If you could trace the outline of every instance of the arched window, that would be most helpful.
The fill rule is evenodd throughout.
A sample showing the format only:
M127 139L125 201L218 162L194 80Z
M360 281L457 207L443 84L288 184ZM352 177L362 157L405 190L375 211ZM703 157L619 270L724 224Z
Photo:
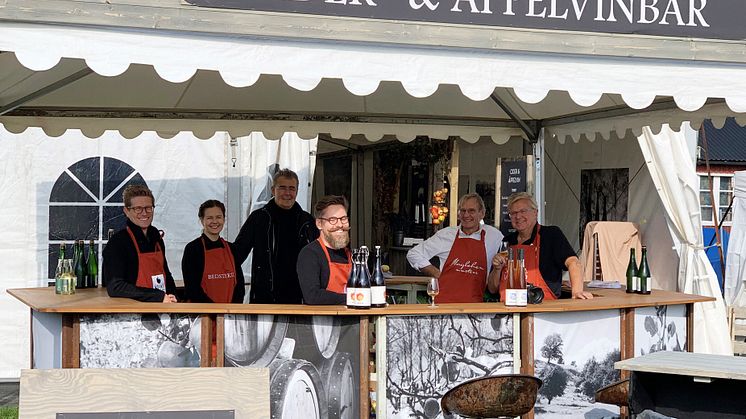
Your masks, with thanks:
M51 191L49 199L49 249L48 278L53 278L61 242L66 244L68 253L72 251L71 243L75 240L94 240L97 255L101 255L102 245L106 243L109 229L116 231L124 227L126 218L123 213L122 191L129 184L146 184L143 178L133 167L118 159L107 157L91 157L79 161L68 167L57 179Z

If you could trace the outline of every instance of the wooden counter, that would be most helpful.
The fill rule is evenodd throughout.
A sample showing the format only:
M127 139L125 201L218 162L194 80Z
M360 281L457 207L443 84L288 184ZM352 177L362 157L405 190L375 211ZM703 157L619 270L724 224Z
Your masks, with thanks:
M209 314L277 314L308 315L375 316L421 314L427 315L477 313L529 313L587 311L695 303L700 302L713 301L715 298L660 290L654 290L650 295L627 294L621 289L590 289L595 299L587 300L561 299L523 307L507 307L501 303L437 304L437 308L432 309L423 304L412 304L390 305L386 308L363 310L349 309L341 305L327 306L261 304L157 303L146 303L124 298L110 298L102 288L78 290L75 295L56 295L53 287L38 288L11 289L7 292L36 311L50 313L182 313Z
M628 294L618 289L591 289L594 300L554 300L521 308L507 307L501 303L441 304L432 310L427 304L390 305L383 309L353 310L340 305L330 306L244 304L144 303L129 299L109 298L104 289L84 289L71 296L55 295L53 287L7 290L10 294L31 308L32 368L142 368L178 366L227 367L268 367L281 386L311 385L319 390L292 387L292 395L316 394L310 406L328 406L328 415L319 410L318 418L335 417L350 408L362 418L369 413L369 390L376 390L377 417L384 419L405 418L436 406L443 393L461 381L485 375L509 373L532 374L543 378L554 369L563 367L576 383L589 379L584 369L614 368L607 360L623 360L658 350L692 350L694 333L694 304L710 301L714 298L657 290L648 295ZM539 413L554 409L568 417L580 417L596 407L576 390L568 390L561 396L571 400L561 403L536 401ZM271 410L278 417L297 418L297 413L281 413L284 390L273 392ZM389 280L390 285L421 286L424 277L400 277ZM557 354L545 350L558 342ZM602 405L609 415L619 414L607 406ZM324 394L331 395L325 405Z

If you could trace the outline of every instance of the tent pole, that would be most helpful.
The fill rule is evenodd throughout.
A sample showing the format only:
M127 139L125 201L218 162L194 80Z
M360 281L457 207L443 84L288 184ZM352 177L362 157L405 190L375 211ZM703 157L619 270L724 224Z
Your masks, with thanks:
M518 124L520 129L526 134L528 140L531 144L535 144L539 140L539 135L540 127L533 129L512 110L509 106L504 103L493 93L489 96L512 120Z
M92 73L94 71L87 67L66 77L39 89L4 106L0 107L0 116L4 115L22 106L26 103L50 93L70 84Z
M721 237L720 236L720 232L717 207L714 194L712 174L710 168L708 150L708 146L704 126L704 122L700 127L700 131L702 139L703 148L705 153L705 161L708 179L709 189L713 211L713 219L716 227L715 232L716 242L719 254L720 266L723 282L725 285L725 268ZM724 285L721 292L724 294Z

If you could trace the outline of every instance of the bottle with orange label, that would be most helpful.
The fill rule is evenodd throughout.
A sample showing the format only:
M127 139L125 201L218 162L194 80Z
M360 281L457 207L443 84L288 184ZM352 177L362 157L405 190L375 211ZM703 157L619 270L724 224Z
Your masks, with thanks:
M357 261L359 254L357 249L352 249L352 260L353 262L345 289L346 299L346 304L348 308L356 308L355 304L355 300L357 292L357 288L358 266L359 266Z

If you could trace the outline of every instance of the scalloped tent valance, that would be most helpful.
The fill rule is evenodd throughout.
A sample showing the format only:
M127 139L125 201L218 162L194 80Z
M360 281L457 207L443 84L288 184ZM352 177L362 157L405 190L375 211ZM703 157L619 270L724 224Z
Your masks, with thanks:
M390 134L406 142L421 134L436 137L459 136L471 142L488 135L499 144L521 133L519 126L490 97L506 105L523 121L540 121L552 138L566 139L623 137L629 130L689 120L697 124L704 118L734 116L746 111L746 66L722 63L526 53L312 41L262 39L246 37L1 22L0 31L0 95L0 123L15 133L33 125L54 136L68 129L81 129L87 136L97 137L106 129L117 129L129 138L152 129L166 139L179 131L191 131L203 139L219 130L239 136L258 131L273 139L290 130L308 138L324 132L338 139L361 135L374 142Z

